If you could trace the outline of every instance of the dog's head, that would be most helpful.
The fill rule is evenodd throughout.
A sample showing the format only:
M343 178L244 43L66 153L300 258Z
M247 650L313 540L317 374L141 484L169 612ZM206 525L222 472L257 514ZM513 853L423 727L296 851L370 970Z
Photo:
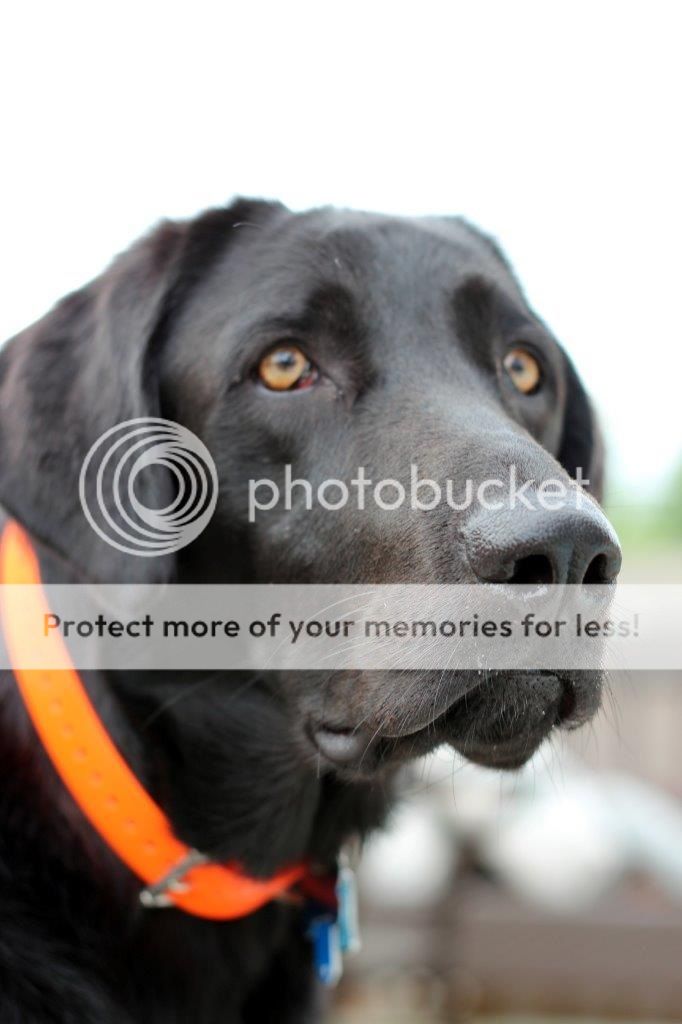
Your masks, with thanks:
M507 262L493 242L461 220L446 218L405 219L330 210L294 215L278 204L243 201L182 224L166 223L118 259L109 270L7 346L0 358L2 413L0 421L0 496L7 509L82 576L103 581L182 580L217 582L606 582L616 577L620 558L615 536L597 504L601 483L601 446L591 406L568 357L527 304ZM523 762L554 725L583 722L599 704L597 676L563 677L548 673L496 674L484 683L468 674L308 673L260 681L268 695L267 730L285 732L304 761L348 773L372 769L446 740L481 762L510 767ZM216 463L220 487L216 512L206 532L180 554L151 559L123 555L108 545L86 524L78 498L79 469L90 446L108 427L137 416L163 416L186 425L204 441ZM352 482L361 466L366 480L407 482L413 464L422 478L452 482L457 511L446 502L428 512L352 501L334 511L317 502L309 509L304 485L298 488L291 509L271 497L285 486L285 467L316 491L328 479ZM509 477L510 466L532 492L550 478L570 484L579 469L590 482L593 500L550 511L489 511L465 502L460 488ZM219 763L221 730L232 738L233 702L222 711L213 692L209 714L199 690L181 702L186 727L210 719ZM172 502L174 477L157 465L139 482L138 498L150 508ZM387 485L383 504L390 505L396 492Z

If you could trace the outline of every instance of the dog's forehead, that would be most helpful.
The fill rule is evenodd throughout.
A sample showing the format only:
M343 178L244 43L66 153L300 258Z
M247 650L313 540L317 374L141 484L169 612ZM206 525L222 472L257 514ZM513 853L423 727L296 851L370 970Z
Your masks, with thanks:
M418 258L428 256L458 262L475 262L480 270L488 266L495 271L505 263L489 238L459 217L407 217L329 208L291 215L285 229L287 237L293 241L312 246L322 255L346 257L350 261L362 261L378 254Z
M460 282L473 275L490 280L510 294L521 297L512 272L494 243L462 219L429 217L407 218L342 210L324 209L302 214L291 214L243 234L229 256L231 291L246 300L250 296L266 297L271 308L293 313L309 295L323 288L339 286L361 302L380 297L401 304L407 301L442 301L443 294L452 293Z

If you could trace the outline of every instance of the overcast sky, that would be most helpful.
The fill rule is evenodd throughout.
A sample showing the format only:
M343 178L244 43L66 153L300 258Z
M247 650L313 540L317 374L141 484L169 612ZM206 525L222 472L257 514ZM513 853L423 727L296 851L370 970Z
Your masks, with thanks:
M2 296L0 336L6 338L43 313L60 295L87 280L134 237L163 215L186 215L240 193L280 198L295 210L323 202L400 213L463 213L499 238L519 272L531 301L573 355L601 410L615 466L639 500L653 495L680 456L682 444L682 337L680 304L682 215L680 126L682 5L675 0L538 2L358 3L337 3L72 3L11 5L0 29L3 158L0 198Z

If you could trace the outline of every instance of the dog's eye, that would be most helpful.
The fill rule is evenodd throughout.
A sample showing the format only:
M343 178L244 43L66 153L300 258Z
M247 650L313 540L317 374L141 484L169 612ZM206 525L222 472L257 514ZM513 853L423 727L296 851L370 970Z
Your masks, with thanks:
M261 359L258 368L258 376L260 380L268 389L277 391L296 390L311 386L317 378L317 371L302 351L294 343L285 343L277 346Z
M503 361L504 367L517 390L527 395L538 391L542 378L542 372L538 360L523 347L515 347L508 352Z

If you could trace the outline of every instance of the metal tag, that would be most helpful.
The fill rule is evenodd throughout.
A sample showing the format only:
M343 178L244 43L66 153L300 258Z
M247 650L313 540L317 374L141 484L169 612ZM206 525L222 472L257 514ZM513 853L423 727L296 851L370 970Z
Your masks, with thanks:
M352 953L358 952L361 948L361 939L359 925L358 900L357 883L355 873L349 866L341 866L338 873L336 889L338 904L338 911L337 918L341 951Z

